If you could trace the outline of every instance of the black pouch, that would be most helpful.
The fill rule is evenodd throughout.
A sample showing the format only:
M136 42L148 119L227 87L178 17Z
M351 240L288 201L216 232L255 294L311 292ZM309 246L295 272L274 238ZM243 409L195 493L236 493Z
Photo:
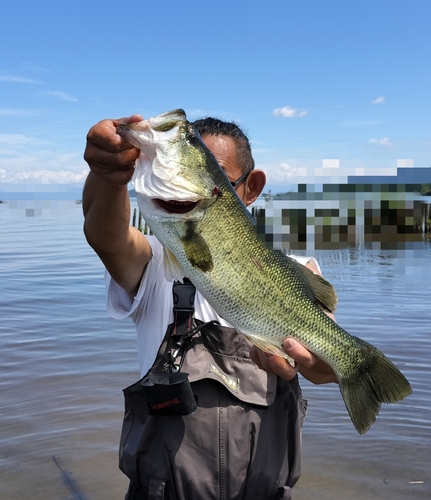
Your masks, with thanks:
M141 383L146 401L147 401L148 411L150 415L170 416L181 415L188 415L194 413L198 407L188 378L188 373L174 372L168 373L152 374L144 378Z

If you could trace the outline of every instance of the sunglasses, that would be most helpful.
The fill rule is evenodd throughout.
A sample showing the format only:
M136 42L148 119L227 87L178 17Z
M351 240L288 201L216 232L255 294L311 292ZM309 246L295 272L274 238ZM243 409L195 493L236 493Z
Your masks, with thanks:
M251 172L252 171L249 171L244 174L236 180L231 182L232 187L236 188L238 186L245 181Z

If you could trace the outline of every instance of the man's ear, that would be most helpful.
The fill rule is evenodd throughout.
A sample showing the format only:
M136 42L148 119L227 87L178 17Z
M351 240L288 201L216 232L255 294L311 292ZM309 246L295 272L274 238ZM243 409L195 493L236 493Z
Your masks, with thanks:
M248 206L254 202L258 197L261 193L265 185L266 181L266 177L265 173L261 170L252 170L249 175L247 179L246 188L246 206Z

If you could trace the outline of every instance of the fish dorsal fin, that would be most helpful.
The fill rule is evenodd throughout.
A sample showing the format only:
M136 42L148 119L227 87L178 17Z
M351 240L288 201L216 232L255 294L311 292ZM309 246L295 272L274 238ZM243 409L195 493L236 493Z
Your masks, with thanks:
M169 281L180 281L182 282L185 275L183 270L180 264L175 256L167 248L163 247L164 252L163 265L166 279Z
M334 312L337 306L338 298L335 290L331 283L302 264L291 258L293 264L304 277L314 297L314 299L317 305L330 312Z

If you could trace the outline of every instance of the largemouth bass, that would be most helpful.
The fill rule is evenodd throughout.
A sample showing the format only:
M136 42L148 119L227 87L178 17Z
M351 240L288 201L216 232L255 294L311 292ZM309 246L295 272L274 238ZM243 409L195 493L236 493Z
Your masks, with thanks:
M252 217L236 193L225 174L194 128L187 120L183 110L175 110L138 123L119 125L118 133L141 150L133 180L139 206L147 224L165 248L165 261L168 275L176 280L187 276L218 313L262 350L287 357L281 346L286 337L292 337L331 366L337 376L341 393L352 422L360 434L365 433L376 419L381 403L396 403L411 393L411 386L395 365L373 346L361 339L349 334L323 312L322 306L333 311L337 296L329 283L282 253L268 248L257 235Z

